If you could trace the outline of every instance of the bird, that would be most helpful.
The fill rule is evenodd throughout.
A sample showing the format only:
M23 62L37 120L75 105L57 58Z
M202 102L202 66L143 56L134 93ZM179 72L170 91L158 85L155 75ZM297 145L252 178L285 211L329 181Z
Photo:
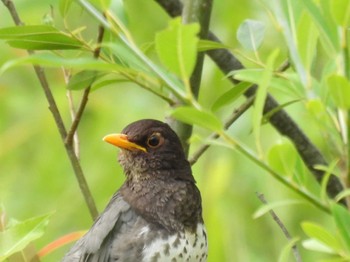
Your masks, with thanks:
M207 234L202 215L202 204L201 195L194 178L180 141L176 133L164 122L152 119L142 119L128 125L118 134L111 134L104 137L104 141L120 148L118 160L123 169L125 176L125 180L123 184L112 197L105 209L96 220L88 232L76 242L64 257L62 262L145 262L206 261L208 254L208 245Z

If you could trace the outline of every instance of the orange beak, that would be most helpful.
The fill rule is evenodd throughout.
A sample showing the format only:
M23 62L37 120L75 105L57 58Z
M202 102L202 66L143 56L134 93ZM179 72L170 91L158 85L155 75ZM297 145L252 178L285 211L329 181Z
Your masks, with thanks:
M103 139L103 141L107 142L120 148L123 149L132 150L130 151L136 150L140 150L146 152L148 152L147 151L144 147L140 146L135 143L129 141L127 135L123 134L109 134L111 135L106 135Z

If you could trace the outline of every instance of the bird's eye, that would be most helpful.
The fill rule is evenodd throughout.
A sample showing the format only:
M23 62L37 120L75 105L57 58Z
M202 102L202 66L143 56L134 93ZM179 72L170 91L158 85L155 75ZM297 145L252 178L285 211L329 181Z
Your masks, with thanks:
M164 139L162 135L159 133L154 133L148 138L147 143L147 145L152 148L155 148L160 146L164 143Z

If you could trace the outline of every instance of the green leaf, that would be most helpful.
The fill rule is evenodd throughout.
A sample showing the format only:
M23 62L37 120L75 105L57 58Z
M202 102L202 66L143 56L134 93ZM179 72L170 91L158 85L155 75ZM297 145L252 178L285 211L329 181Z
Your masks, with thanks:
M343 190L338 194L337 195L334 199L337 203L338 202L342 199L346 197L350 196L350 189L346 189L344 190Z
M50 54L37 54L9 61L3 65L0 69L0 75L5 71L15 66L27 64L32 64L49 67L62 67L71 68L90 71L100 71L97 75L99 77L105 74L114 74L114 78L117 75L141 85L145 88L156 93L153 89L157 87L159 88L162 84L159 79L145 73L130 68L126 68L120 65L113 63L107 63L103 61L88 57L70 58L65 58L57 56L53 54L49 53ZM79 77L76 84L75 89L83 88L83 83L79 84L78 82L82 80L79 75ZM91 81L89 80L85 79L87 81Z
M301 8L300 8L298 3L302 1L286 0L288 1L278 1L275 3L270 2L275 10L276 17L280 25L280 29L282 32L285 39L285 42L288 47L289 56L293 64L293 66L296 70L300 79L305 87L308 83L307 74L301 60L297 47L296 30L295 32L296 27L295 23L300 12Z
M339 159L337 160L333 160L328 166L320 165L314 165L314 168L317 170L323 171L324 173L321 183L321 188L320 197L326 201L328 200L328 196L327 192L328 182L331 174L337 175L335 172L336 167L339 161Z
M224 106L232 103L242 95L251 85L251 83L246 82L242 82L236 85L228 91L221 95L214 103L212 107L212 110L215 111L219 110L220 108Z
M109 10L111 13L115 14L119 21L120 21L125 25L129 24L128 23L128 17L126 9L124 5L124 0L112 0L114 1L109 0L110 3Z
M104 47L110 48L113 53L118 59L120 64L125 65L132 68L139 69L146 72L148 69L144 62L140 60L140 58L135 55L135 53L119 41L116 41L112 42L108 42L103 44L103 48Z
M53 54L49 53L50 54L37 54L9 61L3 65L0 69L0 75L5 71L13 67L26 64L32 64L50 67L60 67L73 68L82 70L95 71L102 71L102 73L98 73L97 76L101 76L104 74L111 73L115 75L120 76L143 86L151 91L156 87L160 87L161 83L159 79L147 74L140 71L129 68L126 68L120 65L113 63L107 63L103 61L88 57L80 57L76 59L59 57ZM73 87L76 89L83 88L83 82L80 86L77 82L78 86ZM81 79L77 79L78 83ZM88 81L87 79L84 80Z
M239 26L237 33L237 38L240 43L244 48L248 50L257 51L260 46L261 45L265 35L265 26L263 22L247 19Z
M315 4L316 3L312 0L304 0L302 1L298 1L303 5L310 15L320 31L324 41L320 42L325 45L325 50L330 52L330 55L336 53L340 46L339 44L339 40L337 28L338 27L334 26L330 20L330 16L323 14L323 10L327 12L327 9L321 10L321 8Z
M59 10L62 17L65 17L66 16L73 1L74 0L59 0Z
M312 99L308 99L310 100L306 101L306 108L314 118L319 119L317 120L327 121L327 117L326 106L324 102L319 98L314 98Z
M185 107L178 107L174 109L171 113L171 116L185 123L189 124L196 125L212 130L212 131L221 132L223 129L222 123L220 121L215 115L210 112L205 111L193 108L194 107L189 107L183 106Z
M336 252L339 252L342 248L341 244L338 240L334 235L335 234L328 231L328 230L321 226L311 222L302 222L301 226L306 235L307 235L311 238L315 239L322 243L330 249Z
M111 1L112 0L89 0L90 2L91 3L97 8L103 11L104 10L108 9L109 5L110 7Z
M49 221L49 219L52 213L48 214L28 219L22 222L19 222L5 229L4 231L0 232L0 261L4 260L11 255L24 249L28 244L42 236Z
M276 113L290 105L298 102L302 101L302 99L298 99L296 100L288 101L288 102L281 104L278 106L269 111L263 115L263 118L262 123L264 124L269 122L271 117Z
M308 15L303 15L297 25L297 38L298 40L296 44L300 58L308 73L313 65L315 57L317 53L317 48L315 48L319 39L319 33L310 16Z
M347 26L348 23L350 18L350 4L349 0L339 0L335 1L332 1L330 2L331 6L331 11L333 16L335 20L338 24L343 26Z
M205 138L200 141L204 144L207 144L212 146L216 146L226 148L233 150L235 149L235 145L230 143L227 143L227 141L217 139Z
M239 69L241 70L236 70L231 72L226 76L231 77L232 77L237 80L257 84L259 84L265 72L265 69ZM277 89L281 91L291 90L295 89L295 87L292 79L279 78L278 76L273 76L270 80L270 87L273 88Z
M244 81L252 83L258 83L261 78L264 71L263 69L241 69L239 70L232 71L226 76L231 77L231 76L235 79L240 81Z
M308 239L304 241L303 240L302 244L304 248L310 250L324 253L329 254L335 254L335 252L330 248L326 245L319 241L315 239Z
M130 81L126 79L107 79L105 80L97 81L93 83L92 88L93 91L106 86L120 83L126 82Z
M342 206L335 203L331 205L331 210L336 224L343 241L348 250L350 250L350 214L348 210Z
M296 167L297 155L296 151L292 144L288 141L284 141L286 142L280 144L276 144L269 149L267 156L268 164L277 172L288 176L292 175Z
M84 70L72 76L69 81L67 87L68 90L79 90L84 89L90 86L99 78L105 75L104 73L98 73L95 71Z
M110 71L111 72L134 73L134 70L127 68L125 68L117 64L113 64L104 62L96 59L87 57L71 58L66 58L60 57L50 53L44 54L37 54L17 59L6 62L1 68L0 73L2 73L7 70L15 66L27 64L35 64L43 66L54 67L59 67L63 66L69 68L77 68L83 70Z
M183 79L189 78L194 68L196 62L197 52L199 25L197 24L181 24L180 18L177 18L170 21L168 28L156 34L155 44L156 50L161 61L168 69L179 76Z
M105 16L103 15L103 11L102 11L97 8L88 0L77 0L76 2L80 4L85 11L90 14L98 21L107 29L111 30L111 27ZM99 6L103 5L101 4L102 5L97 5ZM97 4L99 4L98 2Z
M267 61L266 67L263 73L261 78L258 82L258 87L254 103L253 118L253 131L257 148L260 155L262 154L262 150L260 142L260 129L262 121L263 115L263 110L267 93L267 90L270 84L271 80L273 76L274 64L279 52L280 51L276 50L270 54Z
M332 75L327 79L327 83L329 91L337 107L344 109L350 109L350 83L344 76L336 75Z
M174 77L174 75L167 72L162 68L157 65L151 60L129 39L130 33L124 27L122 33L118 30L109 30L114 26L110 24L103 14L87 1L85 0L79 0L79 4L89 13L96 19L107 29L115 36L119 37L120 40L145 64L154 75L163 81L163 85L173 93L179 100L184 102L188 100L189 94L185 92L186 87L183 82L178 79L178 77Z
M230 49L230 47L223 44L222 43L213 41L200 39L198 43L198 52L202 52L211 50L220 49Z
M303 202L299 200L284 200L282 201L274 202L262 205L262 206L257 209L258 210L254 212L253 217L255 219L256 219L264 215L272 210L277 209L275 208L283 207L291 205L299 204L303 204Z
M45 25L35 25L31 26L23 26L9 27L0 29L0 39L5 39L12 47L24 49L29 50L59 50L76 49L80 49L84 47L82 43L78 40L62 32L51 26Z
M287 245L284 246L279 256L278 261L279 262L286 262L290 261L289 259L291 251L293 247L297 243L299 239L298 238L294 238L290 240L289 240L287 244Z

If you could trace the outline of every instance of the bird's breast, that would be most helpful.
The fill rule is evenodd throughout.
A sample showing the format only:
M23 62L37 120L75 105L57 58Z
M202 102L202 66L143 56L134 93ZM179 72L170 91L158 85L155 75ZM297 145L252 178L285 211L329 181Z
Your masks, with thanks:
M142 237L149 238L150 234L152 240L146 243L144 247L142 252L143 262L150 261L159 261L157 262L166 261L183 261L202 262L206 261L207 257L207 236L205 226L199 222L195 232L186 230L169 235L163 233L156 234L150 230L148 226L143 227L140 231L139 236Z

